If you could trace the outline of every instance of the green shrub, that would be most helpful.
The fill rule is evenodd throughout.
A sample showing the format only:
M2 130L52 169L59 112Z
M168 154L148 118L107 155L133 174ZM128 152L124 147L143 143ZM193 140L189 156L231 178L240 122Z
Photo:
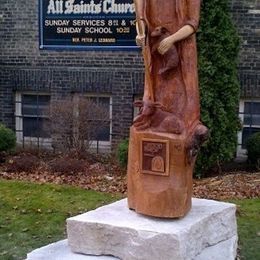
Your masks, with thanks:
M117 150L117 158L119 162L119 163L121 166L126 168L127 166L128 156L128 152L129 140L127 139L125 140L124 140L120 143L119 144Z
M10 129L6 127L2 124L0 124L0 152L5 152L10 151L15 148L16 144L16 140L15 133Z
M260 132L254 134L249 137L246 143L246 147L248 156L248 162L251 164L259 170L260 170Z
M202 148L196 164L196 175L203 176L207 170L216 165L218 165L233 158L237 147L237 132L239 129L238 110L239 98L239 84L237 74L237 60L239 48L239 37L231 18L230 11L228 4L229 0L208 0L202 2L201 18L200 27L198 34L199 74L201 99L201 113L202 121L210 130L211 136L208 142Z

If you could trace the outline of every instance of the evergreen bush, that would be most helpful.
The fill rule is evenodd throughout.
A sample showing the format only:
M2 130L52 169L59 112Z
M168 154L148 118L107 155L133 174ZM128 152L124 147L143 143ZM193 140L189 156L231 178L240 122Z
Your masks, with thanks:
M208 0L202 2L201 18L200 27L197 37L198 41L198 57L201 103L201 113L202 121L210 130L211 135L209 140L202 148L197 160L196 169L196 175L201 176L205 175L206 171L212 167L233 158L237 145L237 132L240 126L238 118L239 88L239 84L237 74L237 64L239 48L239 37L231 18L230 10L228 4L229 0Z
M16 140L15 133L10 129L6 127L2 124L0 124L0 152L7 152L15 148L16 144Z
M246 143L246 147L248 156L248 162L255 167L256 167L256 169L260 170L260 132L254 134L249 137Z
M128 157L128 151L129 141L130 140L127 139L123 140L123 141L119 143L117 150L117 159L120 165L121 166L125 168L127 167Z

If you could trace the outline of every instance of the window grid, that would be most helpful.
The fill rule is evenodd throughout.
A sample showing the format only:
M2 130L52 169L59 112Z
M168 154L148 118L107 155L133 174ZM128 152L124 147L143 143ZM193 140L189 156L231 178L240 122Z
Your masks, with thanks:
M36 118L36 128L39 129L40 125L39 121L42 119L48 119L47 115L43 113L40 113L41 107L39 100L39 96L44 96L49 97L49 104L50 102L50 95L45 93L39 93L37 92L33 93L29 93L26 92L22 93L16 93L15 100L15 114L16 130L16 134L18 142L22 144L24 148L30 138L31 143L36 144L39 149L45 141L51 145L51 138L42 137L39 135L40 131L36 131L37 135L34 137L25 136L24 132L24 118ZM109 141L93 140L92 145L98 154L99 153L100 147L103 146L110 149L111 147L111 141L113 136L112 131L112 97L108 95L98 95L98 96L94 94L86 95L81 94L80 96L97 100L97 103L99 103L99 100L108 99L109 113L109 117L108 121L109 125ZM29 96L36 97L36 103L34 108L36 112L35 114L31 113L22 113L26 110L24 105L27 105L24 101L24 96ZM31 105L33 110L33 104L28 104Z
M29 141L35 145L39 148L46 140L50 140L50 138L46 136L45 137L41 136L41 133L42 129L39 122L43 119L47 120L48 116L39 113L40 107L39 101L39 97L47 97L48 101L46 103L45 108L47 108L50 102L50 95L45 93L37 93L39 92L32 93L28 93L24 92L26 93L16 93L15 100L15 113L16 131L17 141L22 144L23 148ZM26 118L27 119L35 119L36 125L35 123L35 127L34 136L26 136L25 133L25 127L24 127ZM24 97L26 96L30 96L35 99L36 103L33 102L29 105L34 108L36 112L35 114L31 113L24 114L24 113L26 102L24 102Z
M242 130L239 132L238 137L238 154L241 154L246 155L246 151L245 144L248 137L253 134L260 131L260 122L259 124L260 116L260 100L244 100L240 102L240 106L239 115L242 125Z
M97 150L95 151L99 154L100 146L107 146L111 147L111 142L113 137L112 128L112 97L109 95L98 95L94 93L92 94L87 93L89 94L80 94L80 97L84 97L93 101L94 103L96 99L97 104L101 103L103 103L99 101L103 99L108 99L109 101L109 117L108 121L109 125L109 137L110 135L109 141L93 140L92 143L92 147ZM98 120L97 118L96 120Z

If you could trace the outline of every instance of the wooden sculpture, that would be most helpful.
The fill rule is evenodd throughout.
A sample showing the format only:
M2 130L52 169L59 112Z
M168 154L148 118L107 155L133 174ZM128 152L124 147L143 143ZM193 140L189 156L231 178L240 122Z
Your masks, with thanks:
M142 46L145 69L145 83L143 100L138 101L134 104L140 108L140 113L135 119L130 131L130 139L128 163L128 202L129 208L146 215L167 218L176 218L184 216L191 209L192 183L193 170L198 151L201 145L207 138L208 130L200 121L200 111L197 66L197 55L195 33L198 27L200 10L200 0L135 0L137 23L137 44Z

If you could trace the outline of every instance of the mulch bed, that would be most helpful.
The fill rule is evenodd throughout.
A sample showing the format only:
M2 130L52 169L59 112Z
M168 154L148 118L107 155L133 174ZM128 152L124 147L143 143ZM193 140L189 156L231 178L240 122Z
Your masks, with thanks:
M21 180L39 183L44 183L65 184L102 192L126 194L127 189L126 178L126 170L119 167L117 163L112 160L92 160L84 159L78 160L65 157L52 158L54 157L35 158L28 164L28 159L31 155L25 154L22 154L7 158L6 162L0 165L0 179ZM194 197L219 200L235 199L256 198L260 198L260 172L246 172L241 171L237 172L231 172L225 173L220 176L201 179L195 179L193 185Z
M260 198L260 172L256 172L252 173L244 172L230 172L223 174L225 175L215 177L207 178L199 180L194 180L194 187L193 189L195 197L202 198L219 200L236 199L256 198Z

